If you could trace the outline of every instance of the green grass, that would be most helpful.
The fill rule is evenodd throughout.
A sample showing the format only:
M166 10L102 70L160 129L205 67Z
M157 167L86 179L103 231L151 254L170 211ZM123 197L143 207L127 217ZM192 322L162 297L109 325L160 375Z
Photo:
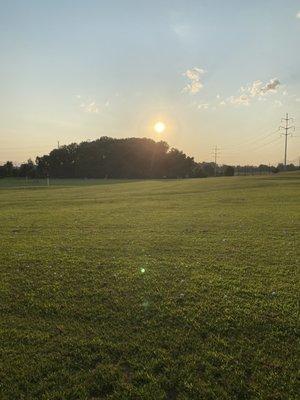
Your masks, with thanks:
M121 180L113 179L115 180L97 179L52 179L52 177L49 181L49 186L79 186L104 185L117 183L132 182L136 182L136 180L124 180L126 179ZM48 183L47 179L43 178L36 179L16 178L5 178L0 180L0 188L11 188L9 187L15 188L19 187L23 188L42 187L47 187Z
M14 180L0 181L0 256L1 272L0 295L1 312L0 339L0 399L36 399L40 400L123 399L176 400L195 399L296 399L298 394L296 385L297 357L297 319L299 288L296 269L299 258L299 173L270 176L162 181L100 181L82 185L82 181L64 181L64 185L24 187Z

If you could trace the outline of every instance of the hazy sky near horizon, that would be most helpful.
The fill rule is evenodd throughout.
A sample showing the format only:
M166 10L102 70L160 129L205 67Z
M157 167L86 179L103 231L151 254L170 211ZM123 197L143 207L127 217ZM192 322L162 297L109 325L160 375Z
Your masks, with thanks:
M212 160L212 147L217 145L221 148L219 162L230 164L283 162L283 140L276 129L287 112L295 119L297 137L289 139L288 161L298 162L300 150L300 1L293 0L206 0L113 0L109 1L99 0L0 0L0 163L9 160L19 162L47 153L57 145L97 138L101 136L123 137L136 136L164 140L199 160ZM156 120L166 123L166 130L160 136L152 129Z

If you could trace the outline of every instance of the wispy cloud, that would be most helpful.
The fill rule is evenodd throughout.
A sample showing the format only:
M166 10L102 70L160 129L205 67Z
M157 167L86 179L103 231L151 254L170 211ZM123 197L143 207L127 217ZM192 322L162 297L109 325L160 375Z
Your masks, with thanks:
M250 105L250 97L248 95L244 94L237 96L232 96L227 99L227 102L234 105L243 105L247 106Z
M279 79L273 78L268 82L264 84L262 81L258 80L255 81L251 84L245 87L241 87L237 96L231 96L227 99L227 103L230 103L236 105L244 105L249 106L254 97L258 97L260 99L268 94L276 93L280 85Z
M262 96L267 93L270 92L276 92L280 84L280 81L276 78L272 79L268 82L269 83L263 84L263 82L259 80L255 81L250 85L246 87L242 87L239 91L246 93L249 97Z
M274 78L266 82L259 80L255 80L250 84L240 87L236 95L232 95L229 97L225 98L219 93L215 94L213 99L209 102L193 102L193 107L195 107L199 110L212 110L218 107L231 106L250 106L254 101L265 102L282 87L281 95L286 97L288 93L285 85L281 85L280 79ZM193 94L197 93L203 86L202 81L202 76L205 72L204 70L196 67L188 70L182 75L187 77L190 81L187 86L183 90L183 92L187 92ZM282 107L282 101L276 96L273 103L278 107Z
M205 110L209 109L210 104L208 103L201 103L197 105L198 110L199 109L203 109Z
M182 91L187 93L194 94L198 93L202 88L203 86L202 80L202 76L205 72L206 71L202 69L197 67L193 67L195 68L189 69L183 73L183 76L187 77L189 79L189 83L184 87Z
M277 92L277 90L280 85L280 81L276 78L275 79L271 79L266 85L262 87L259 93L259 95L261 95L270 92Z
M190 26L186 24L175 24L171 26L171 28L180 39L186 38L190 33Z
M76 95L76 99L80 102L79 107L83 112L93 114L98 114L104 107L106 108L110 106L110 101L108 100L107 99L103 105L102 105L98 103L94 100L88 98L84 98L84 97L80 95Z
M91 102L89 103L84 103L80 104L80 108L82 108L84 112L91 113L99 113L99 107L97 103L95 102Z

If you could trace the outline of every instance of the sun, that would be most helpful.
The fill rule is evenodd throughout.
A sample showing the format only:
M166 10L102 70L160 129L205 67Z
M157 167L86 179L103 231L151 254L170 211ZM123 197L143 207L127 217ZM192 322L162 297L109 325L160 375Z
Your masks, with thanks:
M163 122L159 121L155 123L154 128L155 132L159 134L164 132L166 128L166 126Z

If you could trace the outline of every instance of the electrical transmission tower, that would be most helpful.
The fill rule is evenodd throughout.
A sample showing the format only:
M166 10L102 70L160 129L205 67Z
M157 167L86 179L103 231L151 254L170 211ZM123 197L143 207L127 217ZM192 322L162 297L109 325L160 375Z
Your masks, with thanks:
M220 152L220 147L219 149L216 145L213 151L214 159L214 174L216 177L217 173L217 158L219 154L218 152Z
M293 118L289 118L288 113L287 113L285 118L282 118L281 122L285 122L285 126L280 126L279 130L280 129L283 129L285 132L281 134L285 136L284 157L284 169L286 169L287 161L287 142L288 136L292 136L292 133L288 131L290 131L290 129L295 130L295 126L291 126L290 123L290 122L294 122Z

